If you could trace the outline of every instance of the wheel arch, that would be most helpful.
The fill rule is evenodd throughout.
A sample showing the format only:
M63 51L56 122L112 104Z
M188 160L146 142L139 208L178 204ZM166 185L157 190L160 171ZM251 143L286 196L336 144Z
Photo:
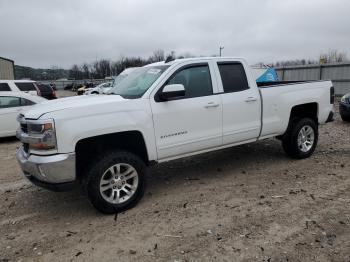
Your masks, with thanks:
M318 125L318 117L319 107L317 102L310 102L312 103L307 103L296 105L295 105L291 108L289 122L290 122L295 118L309 118L313 119Z
M138 156L144 161L146 165L150 164L149 158L145 141L143 134L137 130L127 131L114 133L95 136L81 139L77 142L75 146L76 158L76 172L78 180L81 180L93 161L95 159L109 151L116 150L122 150L130 152Z

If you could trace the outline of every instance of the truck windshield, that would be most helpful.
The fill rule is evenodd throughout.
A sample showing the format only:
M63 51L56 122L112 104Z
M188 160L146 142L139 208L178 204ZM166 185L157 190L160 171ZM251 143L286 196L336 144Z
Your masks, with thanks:
M125 98L131 99L140 98L151 86L169 66L167 65L160 65L162 66L157 66L143 67L133 71L128 75L108 92L108 94L116 94L121 96Z

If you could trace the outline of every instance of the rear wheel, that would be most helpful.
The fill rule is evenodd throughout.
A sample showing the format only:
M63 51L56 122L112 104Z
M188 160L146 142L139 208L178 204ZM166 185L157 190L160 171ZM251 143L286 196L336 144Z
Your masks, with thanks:
M317 145L318 139L318 126L316 122L312 119L308 118L297 118L292 120L286 132L282 138L282 145L284 150L290 157L298 159L302 159L310 157L313 153Z
M122 151L117 151L108 153L94 164L93 165L88 175L86 184L88 197L93 206L101 212L108 214L117 213L129 209L136 205L143 195L145 187L145 179L146 167L143 161L137 156L131 153Z

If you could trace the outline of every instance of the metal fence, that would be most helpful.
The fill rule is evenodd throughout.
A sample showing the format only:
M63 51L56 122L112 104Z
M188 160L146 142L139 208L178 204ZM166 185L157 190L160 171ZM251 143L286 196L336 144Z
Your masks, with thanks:
M277 73L280 80L285 81L310 80L332 80L337 95L342 95L346 93L350 92L350 63L336 63L338 64L315 65L293 66L280 67L276 68Z
M60 80L52 81L55 83L56 87L56 89L61 90L63 90L66 86L71 85L74 83L77 85L81 84L90 83L92 82L95 85L97 85L104 82L110 81L112 80L100 79L87 79L85 80Z

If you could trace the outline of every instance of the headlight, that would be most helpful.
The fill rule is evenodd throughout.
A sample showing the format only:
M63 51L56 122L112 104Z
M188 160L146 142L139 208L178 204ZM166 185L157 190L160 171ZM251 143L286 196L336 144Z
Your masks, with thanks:
M21 141L25 145L29 148L32 153L39 153L45 151L45 153L50 152L57 150L57 146L55 128L54 121L53 119L41 120L26 120L22 114L17 118L20 123L20 128L17 132L16 135Z
M29 148L35 150L49 150L56 149L56 136L54 126L54 121L50 119L51 120L39 120L38 122L34 121L27 124L28 134L29 137L33 137L33 141L29 141Z
M350 103L350 94L347 94L343 96L340 101L343 103Z

